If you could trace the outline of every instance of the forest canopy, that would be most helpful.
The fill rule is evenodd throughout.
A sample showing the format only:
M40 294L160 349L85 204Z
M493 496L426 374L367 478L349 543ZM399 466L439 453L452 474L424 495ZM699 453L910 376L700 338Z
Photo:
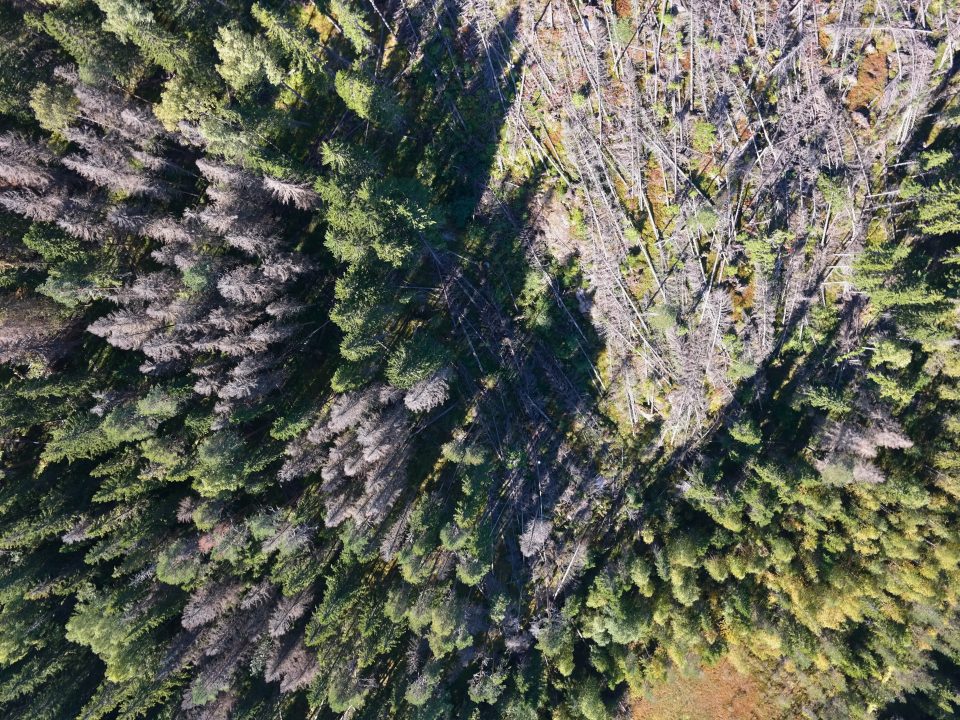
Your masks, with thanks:
M960 10L956 0L614 0L3 0L0 4L0 716L14 720L271 720L275 718L589 720L640 717L641 701L671 683L738 672L768 718L949 720L960 712Z

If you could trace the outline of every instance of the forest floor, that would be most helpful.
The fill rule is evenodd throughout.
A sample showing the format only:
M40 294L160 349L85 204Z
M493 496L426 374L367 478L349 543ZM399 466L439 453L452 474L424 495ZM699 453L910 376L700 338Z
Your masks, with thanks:
M778 720L783 715L764 695L762 683L758 679L739 673L730 662L725 660L714 666L705 668L698 677L676 676L656 686L649 695L636 701L633 710L633 720Z

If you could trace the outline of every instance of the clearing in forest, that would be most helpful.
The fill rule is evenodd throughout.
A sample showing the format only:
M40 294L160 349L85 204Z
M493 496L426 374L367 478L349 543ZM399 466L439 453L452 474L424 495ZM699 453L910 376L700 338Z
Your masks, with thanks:
M764 696L763 687L757 679L740 673L727 660L703 669L698 677L676 676L655 686L650 695L635 702L633 720L777 720L782 717L779 710Z

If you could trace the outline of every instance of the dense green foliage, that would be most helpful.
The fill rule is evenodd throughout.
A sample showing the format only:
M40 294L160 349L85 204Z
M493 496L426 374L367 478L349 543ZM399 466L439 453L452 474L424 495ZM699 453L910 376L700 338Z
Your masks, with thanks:
M505 149L521 60L510 49L519 19L508 9L492 24L455 5L384 8L357 2L60 0L0 7L0 716L33 720L151 718L614 718L660 679L724 657L766 680L792 717L845 718L899 712L954 718L960 698L949 674L960 664L960 198L955 63L944 63L930 119L876 185L904 202L855 219L862 239L843 292L814 297L801 323L782 310L780 343L760 367L730 366L737 390L691 437L673 445L657 417L630 430L608 404L603 343L584 315L586 281L576 258L540 258L530 237L547 192L569 181L550 157L520 162ZM771 225L770 234L737 234L735 266L718 283L773 281L792 235ZM679 309L659 306L636 316L665 337L684 334ZM716 142L715 126L700 121L690 143L703 154ZM657 231L652 214L631 230L639 245ZM816 196L841 203L844 194L824 175ZM711 233L718 218L708 207L690 223ZM735 331L717 341L737 350ZM588 221L573 212L570 234Z

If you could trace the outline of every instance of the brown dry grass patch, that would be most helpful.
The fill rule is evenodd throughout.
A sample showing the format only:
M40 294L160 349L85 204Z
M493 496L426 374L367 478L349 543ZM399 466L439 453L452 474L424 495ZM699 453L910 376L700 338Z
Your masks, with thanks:
M864 57L858 69L857 82L850 90L847 97L848 107L852 110L867 110L874 100L881 95L887 83L887 57L886 53L878 51Z
M754 678L739 673L728 661L724 660L714 666L704 668L700 676L695 678L677 677L659 684L653 688L650 697L634 701L633 720L779 720L783 715L764 697L762 685Z

